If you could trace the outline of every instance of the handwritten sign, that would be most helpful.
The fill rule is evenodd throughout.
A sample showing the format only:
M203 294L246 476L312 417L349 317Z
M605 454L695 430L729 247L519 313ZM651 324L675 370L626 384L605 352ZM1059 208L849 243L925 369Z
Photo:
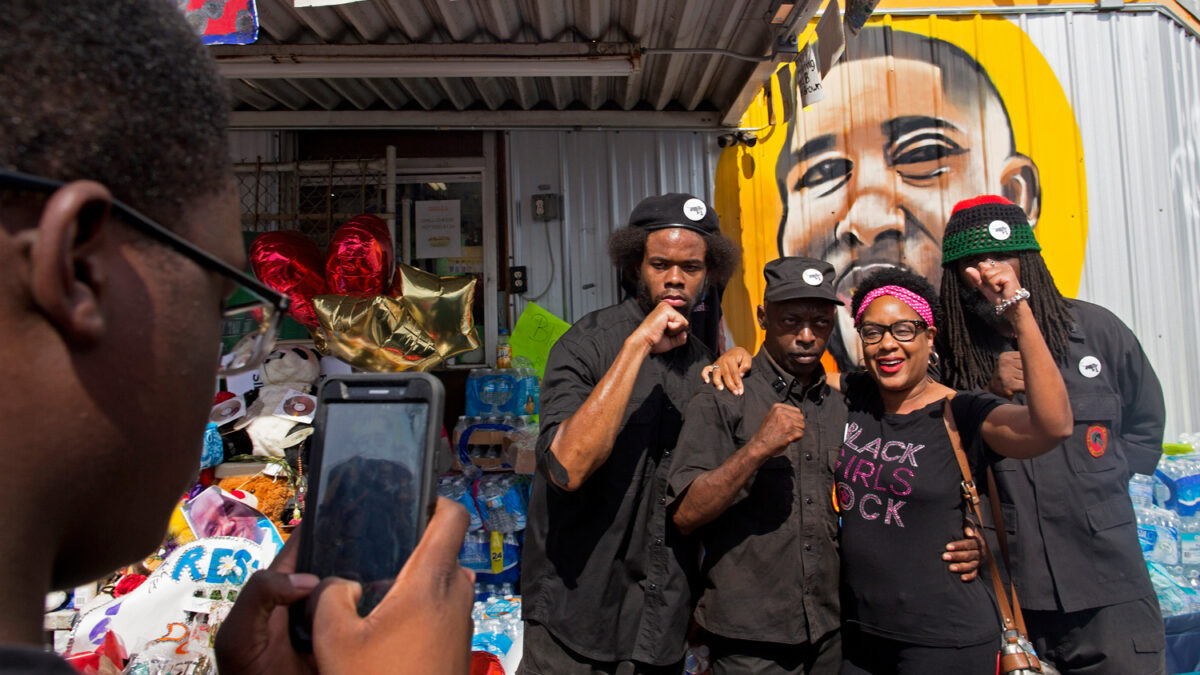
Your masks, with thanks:
M571 325L534 303L529 302L519 318L509 339L514 357L524 356L530 360L537 372L539 379L543 376L548 355L551 347Z
M801 107L807 107L824 99L825 95L821 83L821 78L816 55L811 43L804 47L797 62L797 84L801 98Z
M459 200L429 200L414 202L414 224L416 235L416 258L456 258L462 256L461 212Z

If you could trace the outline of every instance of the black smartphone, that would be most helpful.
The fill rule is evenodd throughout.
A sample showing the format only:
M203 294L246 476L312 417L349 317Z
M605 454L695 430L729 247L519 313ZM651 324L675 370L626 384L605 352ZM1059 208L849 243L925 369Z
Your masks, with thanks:
M301 539L297 571L324 577L335 576L359 582L364 590L357 610L361 616L367 616L387 592L420 539L436 502L435 450L443 416L444 388L439 380L425 373L389 373L333 376L325 381L320 390L308 465L308 488L300 533ZM311 652L311 630L304 602L290 607L290 632L295 648Z

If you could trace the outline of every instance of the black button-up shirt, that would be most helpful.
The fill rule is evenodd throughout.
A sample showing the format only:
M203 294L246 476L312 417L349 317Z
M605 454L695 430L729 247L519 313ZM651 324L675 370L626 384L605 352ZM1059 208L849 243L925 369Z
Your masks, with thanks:
M682 346L665 353L649 355L642 364L611 455L575 493L562 490L549 480L549 472L564 471L549 449L561 423L577 411L612 364L626 340L646 316L636 301L632 299L583 317L557 341L549 356L541 391L541 433L537 443L538 461L530 501L521 575L525 617L546 627L556 638L581 655L601 661L633 660L659 666L681 661L691 604L690 582L694 579L697 557L694 539L682 536L666 523L666 480L685 405L702 383L700 371L713 357L694 335Z
M805 436L789 445L786 453L765 462L740 492L729 509L699 530L703 545L702 591L695 613L696 621L708 631L730 638L789 644L812 642L840 626L838 520L832 504L833 475L848 413L843 397L828 386L820 369L809 382L799 382L775 364L764 349L760 349L744 382L743 397L705 386L689 403L669 480L670 500L678 500L699 474L716 468L751 440L774 403L787 402L799 408L806 418Z
M1135 335L1106 308L1073 299L1071 312L1075 321L1070 334L1068 362L1060 367L1075 418L1073 436L1050 452L1029 460L1002 459L994 467L1023 608L1072 612L1154 596L1137 537L1137 524L1127 490L1132 472L1152 473L1161 454L1165 412L1161 386ZM983 508L984 518L990 520L990 510ZM1015 399L1025 404L1023 393Z

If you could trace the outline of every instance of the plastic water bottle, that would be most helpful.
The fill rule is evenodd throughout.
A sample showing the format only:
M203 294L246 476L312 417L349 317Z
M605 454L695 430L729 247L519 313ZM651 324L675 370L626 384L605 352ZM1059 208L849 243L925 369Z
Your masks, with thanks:
M518 406L520 412L535 419L539 413L540 399L540 381L535 370L531 368L521 368L519 372L519 383L518 390L521 396Z
M688 648L685 660L685 675L700 675L708 671L710 664L709 658L710 654L707 645L696 645L698 646Z
M1175 566L1180 564L1180 546L1179 519L1176 514L1158 507L1135 507L1139 542L1146 560L1165 566Z
M527 498L525 492L527 480L512 474L491 474L480 479L476 498L480 512L488 530L506 533L511 533L525 529L526 525Z
M1158 597L1163 616L1174 616L1193 613L1200 611L1200 593L1194 588L1181 581L1162 566L1157 563L1148 563L1148 570L1151 581Z
M523 630L520 599L512 595L512 584L488 584L485 600L474 602L472 614L476 629L472 641L472 650L489 652L502 659L513 649L514 645L520 645L523 638Z
M508 330L502 328L498 334L496 350L496 365L497 369L507 369L512 367L512 349L509 340Z
M1155 484L1155 504L1174 510L1177 504L1182 490L1187 492L1186 500L1200 499L1200 462L1187 455L1178 457L1164 457L1154 474ZM1196 477L1192 480L1184 481L1187 477Z
M1150 476L1142 474L1133 474L1130 479L1128 490L1134 506L1148 507L1154 505L1154 479Z
M480 529L483 523L470 489L471 483L468 479L461 476L443 476L439 481L437 490L439 495L459 502L467 509L470 521L469 531Z
M1138 541L1144 557L1147 562L1155 562L1154 551L1158 536L1158 531L1154 519L1153 513L1148 509L1135 507L1135 516L1137 524Z
M505 619L487 619L476 623L476 632L472 639L471 650L491 653L498 657L503 658L513 646L515 642L511 636L512 630L511 622Z
M1177 507L1180 541L1180 561L1184 569L1185 576L1190 577L1195 576L1200 578L1200 512L1200 499L1184 501L1181 497Z

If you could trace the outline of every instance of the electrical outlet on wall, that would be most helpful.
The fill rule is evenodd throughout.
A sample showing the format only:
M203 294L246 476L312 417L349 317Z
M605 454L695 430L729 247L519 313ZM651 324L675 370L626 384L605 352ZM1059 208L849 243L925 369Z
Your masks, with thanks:
M515 294L521 294L527 292L528 288L528 279L527 268L524 266L514 266L509 268L509 292Z

